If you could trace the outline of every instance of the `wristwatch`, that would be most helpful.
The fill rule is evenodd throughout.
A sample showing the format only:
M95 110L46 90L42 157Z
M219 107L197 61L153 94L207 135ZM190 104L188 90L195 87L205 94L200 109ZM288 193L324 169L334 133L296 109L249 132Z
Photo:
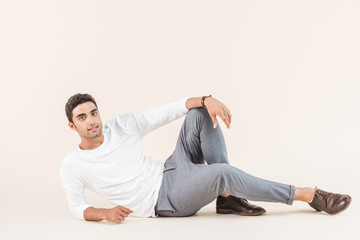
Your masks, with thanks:
M201 103L204 108L205 106L204 102L206 98L212 97L212 95L208 95L210 96L203 96L201 100Z

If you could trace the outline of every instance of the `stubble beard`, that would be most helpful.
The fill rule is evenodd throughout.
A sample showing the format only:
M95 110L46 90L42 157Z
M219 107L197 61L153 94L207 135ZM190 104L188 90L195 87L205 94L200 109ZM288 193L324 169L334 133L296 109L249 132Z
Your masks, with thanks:
M86 137L89 138L96 138L101 136L102 128L103 127L99 125L97 131L95 132L89 132L88 130L88 133Z

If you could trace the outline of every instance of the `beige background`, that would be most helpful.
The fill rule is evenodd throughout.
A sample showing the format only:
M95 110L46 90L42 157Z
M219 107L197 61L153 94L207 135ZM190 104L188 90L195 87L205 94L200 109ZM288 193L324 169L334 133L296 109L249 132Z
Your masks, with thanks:
M202 236L206 239L217 239L221 237L299 239L334 239L352 237L358 225L355 221L359 213L360 101L360 65L359 1L170 1L73 1L0 1L0 45L1 115L0 234L1 239L22 239L31 237L39 239L62 239L66 237L85 239L171 239L189 239ZM335 216L314 213L306 204L296 202L293 206L270 203L257 203L267 209L268 213L260 217L220 216L214 213L214 202L201 210L196 216L189 218L128 218L124 224L114 225L103 222L82 222L71 216L59 178L59 168L62 158L79 143L79 137L68 128L63 106L70 96L79 92L92 94L96 99L104 123L115 114L147 109L189 96L199 96L211 94L229 107L233 116L232 128L228 129L221 123L226 140L231 164L257 176L299 186L318 186L326 190L347 193L353 196L353 203L346 212ZM174 149L182 118L148 135L144 140L144 150L155 159L165 160ZM86 191L88 201L96 207L112 207L107 202Z

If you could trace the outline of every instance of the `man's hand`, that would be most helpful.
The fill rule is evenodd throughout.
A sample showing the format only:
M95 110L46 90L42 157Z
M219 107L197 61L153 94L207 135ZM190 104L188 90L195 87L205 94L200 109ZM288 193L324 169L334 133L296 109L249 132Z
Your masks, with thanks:
M88 207L84 212L84 219L88 221L98 221L105 220L110 222L119 223L125 220L125 219L129 214L133 212L133 211L125 207L120 206L116 206L116 207L109 209L100 208Z
M218 122L216 116L219 116L223 121L226 124L227 128L230 128L231 121L231 117L232 117L229 109L222 103L216 99L212 97L210 97L205 99L204 103L213 122L214 126L215 129L216 127Z
M116 206L116 207L109 209L104 209L103 214L103 219L109 222L118 223L120 223L125 220L126 216L127 218L129 214L133 212L133 211L125 207L120 206Z
M231 114L228 108L222 103L216 99L212 97L207 97L204 101L204 103L213 122L214 126L215 129L217 125L217 121L216 116L219 116L224 122L228 128L230 128L231 120ZM189 98L186 102L186 108L190 110L190 109L194 108L203 107L201 103L201 101L202 97L192 97L194 98Z

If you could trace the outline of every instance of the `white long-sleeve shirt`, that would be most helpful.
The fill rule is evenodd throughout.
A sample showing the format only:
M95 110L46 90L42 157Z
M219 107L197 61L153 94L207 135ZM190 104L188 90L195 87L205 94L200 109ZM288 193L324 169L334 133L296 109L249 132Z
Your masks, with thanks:
M104 141L98 148L91 150L82 150L78 146L63 159L60 170L61 181L65 189L66 195L70 209L73 215L79 219L84 220L84 210L91 206L86 201L84 194L84 190L86 187L115 205L120 205L128 208L134 211L132 215L140 217L146 217L155 216L154 208L156 204L163 175L164 164L160 161L153 161L150 157L145 155L141 145L143 136L152 131L185 115L189 111L186 107L186 102L188 98L184 99L147 110L116 115L103 126Z

